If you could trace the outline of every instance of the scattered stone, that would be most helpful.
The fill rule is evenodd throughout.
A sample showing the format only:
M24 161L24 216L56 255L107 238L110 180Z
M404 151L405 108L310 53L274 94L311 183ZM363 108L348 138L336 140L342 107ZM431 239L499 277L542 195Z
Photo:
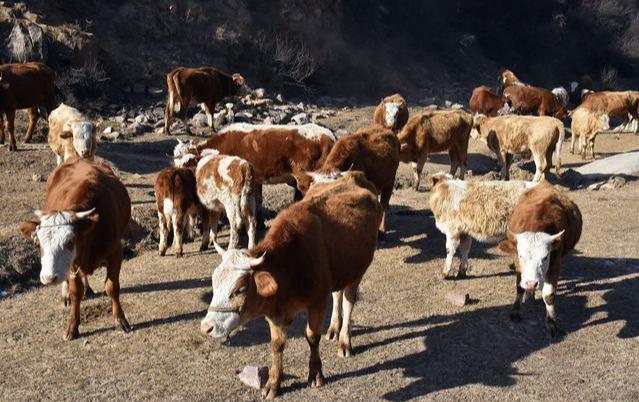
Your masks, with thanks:
M140 135L144 133L147 129L148 126L146 124L142 124L135 121L127 128L127 132L132 135Z
M103 131L103 134L109 134L113 131L113 127L111 126L106 127Z
M191 121L194 126L198 128L203 128L207 126L207 117L205 113L200 112L196 113L191 120Z
M463 307L464 306L469 302L470 298L469 294L467 292L463 291L456 291L455 290L448 292L446 295L446 299L451 303L459 307Z
M586 188L590 191L607 190L612 190L617 189L623 187L626 183L626 179L620 176L612 176L606 181L602 181L591 184Z
M101 139L112 142L120 140L122 136L120 132L116 131L113 131L107 134L102 133Z
M266 92L264 88L259 88L254 91L254 95L256 99L261 99L265 98L266 94Z
M447 99L444 103L444 106L447 108L451 108L452 106L452 102L448 100Z
M279 103L284 103L283 95L278 93L275 98Z
M298 125L301 125L309 123L309 119L307 114L305 113L299 113L295 115L290 119Z
M44 175L35 173L32 176L32 181L37 182L41 182L45 181L45 179Z
M165 122L165 120L163 119L158 119L153 125L154 128L161 127L163 127Z
M114 120L115 121L118 123L124 123L126 118L124 115L119 115L115 117Z
M267 367L263 366L250 365L245 367L242 371L238 373L238 377L242 382L250 387L260 390L266 383L268 379L268 373L269 371Z
M235 107L236 106L232 103L226 103L225 106L226 109L230 111L233 111Z
M274 124L273 119L272 117L268 116L262 121L262 124L269 125L270 125Z
M155 95L159 95L163 93L164 91L164 90L160 88L150 87L152 88L148 88L148 92L151 94Z

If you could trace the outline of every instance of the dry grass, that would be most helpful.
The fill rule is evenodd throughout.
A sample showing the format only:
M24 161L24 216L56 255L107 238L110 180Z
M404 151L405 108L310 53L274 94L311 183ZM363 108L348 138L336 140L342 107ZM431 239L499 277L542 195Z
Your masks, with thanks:
M508 266L510 261L493 246L473 245L470 278L462 281L441 281L437 275L444 262L444 236L436 230L428 205L428 193L402 189L393 194L388 245L378 250L375 259L364 279L354 315L354 358L344 359L336 357L336 345L322 339L321 352L328 385L319 389L306 388L308 347L303 335L303 317L293 323L284 357L285 380L279 400L405 400L413 398L444 400L638 400L635 376L639 368L639 250L636 246L636 235L639 231L639 182L632 182L612 192L571 191L584 216L584 232L575 254L565 259L556 305L563 336L553 341L545 334L543 302L525 303L522 323L512 324L507 315L514 296L514 277ZM259 400L259 393L241 384L235 373L246 365L271 363L266 321L258 319L234 335L228 345L220 345L200 335L198 330L211 296L210 275L220 258L214 253L197 254L197 243L186 246L186 256L180 260L148 252L125 262L121 277L123 308L135 330L129 335L114 332L106 296L82 302L81 338L68 343L61 340L68 311L59 303L59 288L40 288L0 302L0 400L68 399L191 400ZM160 159L153 159L153 153L170 145L166 138L146 135L129 144L109 145L98 152L117 165L137 208L152 208L151 184ZM30 184L30 166L0 168L4 201L0 206L0 216L5 225L0 235L8 235L25 214L6 194L24 192L38 205L42 186ZM597 146L604 153L639 148L639 137L623 136L619 142L612 136L600 136ZM445 294L452 289L468 289L473 303L459 309L445 300ZM337 117L330 125L348 127L373 113L367 108ZM266 197L272 207L283 205L291 196L286 186L269 187ZM47 150L20 153L25 159L45 161L51 157ZM480 158L486 147L473 142L471 160ZM90 279L96 290L102 290L103 270ZM131 154L150 149L139 162L132 162ZM579 162L564 149L567 165ZM401 166L400 181L409 177L407 166ZM434 172L446 166L429 164L426 168ZM6 148L2 148L0 158L7 158ZM445 158L433 157L434 162L445 162Z

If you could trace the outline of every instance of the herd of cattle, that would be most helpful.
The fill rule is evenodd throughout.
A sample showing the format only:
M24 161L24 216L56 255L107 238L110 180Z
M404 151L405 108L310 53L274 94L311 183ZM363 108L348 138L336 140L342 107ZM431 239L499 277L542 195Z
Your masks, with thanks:
M446 237L446 257L442 276L453 276L453 259L458 247L462 247L457 277L466 276L472 239L482 242L500 242L500 249L512 255L516 271L516 296L511 318L518 319L523 293L541 290L547 311L546 326L553 337L557 332L554 302L562 257L572 250L581 236L582 221L579 209L565 194L545 180L556 153L556 174L560 174L560 153L565 134L563 119L572 116L572 146L576 136L583 156L588 146L593 156L595 135L609 129L609 117L620 117L637 126L639 92L584 92L582 104L568 113L569 92L562 88L551 91L526 85L507 69L500 74L502 95L482 86L474 90L469 104L474 115L459 108L424 111L410 117L406 101L398 93L383 99L375 110L371 124L337 139L329 129L315 124L293 126L234 123L201 142L178 140L173 153L174 165L160 171L154 184L160 232L159 255L165 255L171 230L175 256L182 256L183 234L193 237L199 217L201 224L201 251L212 245L223 258L212 274L213 296L200 332L224 340L238 327L259 316L265 316L271 329L272 365L263 396L275 398L282 378L282 354L286 341L287 327L298 313L307 313L306 338L310 346L309 384L320 387L324 382L318 345L330 292L333 300L328 338L337 340L339 356L352 354L350 324L358 287L380 241L384 241L387 211L400 161L413 165L415 190L419 188L422 169L430 154L447 151L451 160L450 174L429 175L430 205L438 228ZM130 220L131 204L126 188L110 168L93 160L97 144L94 124L73 108L63 104L53 110L53 71L39 63L0 65L0 104L8 120L9 150L15 150L13 121L16 109L29 108L30 123L24 140L28 142L39 114L39 106L44 105L49 118L49 142L59 164L47 180L44 209L35 211L35 217L21 225L22 234L40 246L42 284L62 283L65 302L71 305L65 340L79 336L80 301L90 289L86 277L106 264L106 294L111 298L116 328L131 330L119 301L119 274L122 261L121 239ZM190 104L201 103L211 125L214 106L225 97L240 95L247 90L244 78L238 74L230 76L211 68L178 68L167 75L166 133L174 115L184 119ZM484 140L502 164L501 181L464 181L470 136ZM256 238L258 229L263 228L262 185L288 182L295 190L295 202L278 213L261 241ZM515 154L533 158L537 169L533 181L508 181L509 167ZM223 213L229 221L230 239L226 251L217 241L218 221ZM240 248L240 229L248 231L248 248Z

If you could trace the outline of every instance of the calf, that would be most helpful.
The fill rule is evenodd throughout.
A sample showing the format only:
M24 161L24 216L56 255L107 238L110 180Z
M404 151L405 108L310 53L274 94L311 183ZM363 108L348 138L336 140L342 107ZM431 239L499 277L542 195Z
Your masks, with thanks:
M203 211L203 232L201 250L207 249L209 242L209 231L213 229L213 238L215 242L217 235L217 226L220 214L225 211L230 227L229 249L237 249L239 242L239 231L243 223L247 229L248 235L248 247L252 248L255 242L256 224L256 201L255 190L256 186L254 169L246 160L233 156L221 155L215 150L206 150L197 165L196 173L197 195L202 205L206 211Z
M122 247L121 240L129 222L131 210L130 198L125 187L108 166L79 159L73 159L55 168L47 180L45 204L44 210L35 211L36 219L24 222L20 228L25 237L36 242L40 246L41 264L40 280L46 286L68 280L71 305L68 326L63 339L70 340L79 337L80 303L83 293L83 277L92 274L97 267L106 264L107 270L105 290L112 302L112 312L116 327L126 332L131 330L119 301L119 278L122 259Z
M586 159L587 149L590 149L592 157L595 160L594 144L597 134L603 131L610 130L609 117L605 112L593 112L585 108L579 107L572 112L571 131L571 153L574 153L575 138L579 137L579 149L582 159Z
M510 106L503 95L498 95L492 92L490 88L485 86L481 86L474 89L469 102L469 106L472 112L476 114L482 114L488 116L495 116L505 114L510 112Z
M461 244L460 266L457 274L458 278L465 277L468 271L468 258L473 238L481 242L498 242L506 237L508 219L520 196L535 184L523 181L477 181L469 182L453 179L451 175L438 174L427 177L428 182L431 187L430 207L435 218L436 226L446 237L446 245L447 255L445 264L442 274L444 278L450 277L452 268L453 259L457 249Z
M525 86L510 86L504 90L504 95L516 114L546 116L552 116L563 121L567 115L567 110L563 104L563 100L559 99L554 93L544 88Z
M385 236L386 214L394 187L396 173L399 163L399 154L400 146L399 141L391 130L378 125L361 128L354 133L341 137L335 144L323 165L312 174L304 172L295 175L298 185L298 189L305 194L314 182L323 182L332 181L339 176L339 171L351 170L362 171L374 185L379 195L383 213L379 233L381 241Z
M166 75L167 89L167 97L165 113L165 124L164 129L166 134L170 135L170 128L174 115L185 121L188 108L193 103L200 103L207 117L208 127L213 127L213 113L217 103L227 97L234 96L240 96L247 91L244 78L239 74L227 75L214 68L208 67L192 68L178 67Z
M413 169L415 190L419 189L421 172L429 154L439 152L448 151L451 162L450 174L455 174L459 168L459 177L463 179L465 174L468 152L468 143L473 122L472 115L462 110L428 111L412 117L398 135L401 144L400 161L411 164Z
M582 218L579 208L564 193L545 183L524 193L513 210L508 222L508 238L499 245L502 250L512 255L516 269L516 296L510 319L520 321L520 307L524 292L533 292L541 289L547 313L546 324L549 333L553 338L557 333L556 314L554 304L554 298L559 278L562 258L572 250L580 239L582 228Z
M393 94L393 95L383 98L375 109L373 119L373 124L380 125L391 130L395 133L398 133L408 121L409 113L406 101L400 94Z
M338 356L350 356L352 352L350 328L351 316L360 282L373 258L381 210L374 185L366 180L362 173L354 173L331 183L323 183L313 186L301 201L293 204L279 213L265 237L257 246L249 250L224 250L215 243L222 256L222 261L212 274L213 296L207 315L201 322L201 333L224 340L238 327L260 316L265 316L270 328L272 360L268 381L262 390L262 395L271 400L277 395L282 377L282 355L286 342L288 326L299 313L305 313L308 320L305 334L311 350L309 364L309 385L320 386L325 383L319 351L322 326L328 305L329 293L333 293L333 313L328 335L339 338Z
M594 112L605 113L610 117L614 117L623 119L623 124L618 127L617 130L630 130L637 133L639 113L639 91L605 91L597 92L589 91L584 94L582 102L579 107Z
M193 238L193 233L197 216L200 206L196 192L196 182L195 175L192 169L184 167L167 167L160 171L155 181L154 187L156 203L158 214L160 239L159 244L159 255L164 256L168 247L167 240L169 234L173 228L173 248L176 257L181 257L183 253L183 235L185 226L189 228L189 237Z
M29 124L23 142L28 143L31 138L39 117L38 106L43 105L48 115L54 109L54 97L55 91L53 70L41 63L31 62L29 63L21 63L0 65L0 144L3 144L5 139L4 126L2 119L2 113L7 117L7 130L9 134L9 151L17 150L14 132L15 111L19 109L29 109Z
M81 114L78 110L62 103L60 106L51 112L48 118L49 127L48 142L51 149L56 154L57 166L63 162L74 156L85 159L93 160L96 152L97 144L97 139L95 131L95 125Z
M502 167L501 178L505 180L509 180L509 169L512 162L513 155L525 155L532 154L536 167L536 171L533 181L539 181L546 176L552 163L552 155L555 150L558 158L555 166L556 174L559 178L561 163L561 148L564 136L564 126L560 120L550 117L521 116L511 115L489 118L480 115L475 117L472 134L474 138L481 138L496 155Z

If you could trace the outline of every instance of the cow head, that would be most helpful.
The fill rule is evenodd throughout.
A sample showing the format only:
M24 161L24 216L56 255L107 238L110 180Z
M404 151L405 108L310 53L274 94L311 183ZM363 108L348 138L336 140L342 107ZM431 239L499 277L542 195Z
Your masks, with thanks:
M532 291L543 288L548 270L552 252L560 247L562 238L565 231L563 229L561 232L551 235L544 232L525 232L517 234L509 231L509 238L500 243L500 249L505 252L515 255L521 275L520 287L528 291Z
M445 182L448 180L452 180L454 179L453 175L446 173L441 172L439 173L429 175L426 177L426 181L428 185L431 190L437 185Z
M197 145L191 140L185 142L179 139L178 138L178 143L174 148L172 157L174 162L174 167L194 167L197 163Z
M272 274L259 268L264 262L266 256L254 257L249 254L247 250L230 249L226 251L218 244L214 243L216 249L222 257L222 263L213 271L212 278L213 296L207 314L201 322L201 330L202 334L223 340L229 337L232 332L240 326L260 315L262 307L266 299L276 294L278 290L278 285Z
M92 143L95 130L95 126L92 122L85 121L66 122L60 135L61 138L66 139L72 138L73 145L77 155L82 158L87 158L90 154L93 145Z
M316 184L321 183L327 183L334 182L344 176L348 174L352 174L351 170L352 166L346 171L339 171L337 170L326 173L312 172L300 172L293 175L296 181L297 187L302 194L306 194L311 187Z
M233 82L235 86L236 91L236 95L240 96L244 96L249 93L250 90L243 76L238 73L234 73L232 76Z
M71 268L77 255L77 247L76 242L79 237L84 236L91 230L98 221L99 217L94 208L87 211L80 212L68 211L56 211L46 213L38 210L34 211L37 219L24 222L20 228L23 234L27 239L32 240L40 246L41 264L40 280L45 285L55 284L65 280L68 272Z
M398 102L389 102L384 104L384 108L385 112L384 116L384 120L388 128L394 128L396 124L399 111L401 104Z
M487 118L488 117L482 114L476 114L473 118L473 124L470 133L471 138L476 139L480 139L481 137L481 126L486 120Z

